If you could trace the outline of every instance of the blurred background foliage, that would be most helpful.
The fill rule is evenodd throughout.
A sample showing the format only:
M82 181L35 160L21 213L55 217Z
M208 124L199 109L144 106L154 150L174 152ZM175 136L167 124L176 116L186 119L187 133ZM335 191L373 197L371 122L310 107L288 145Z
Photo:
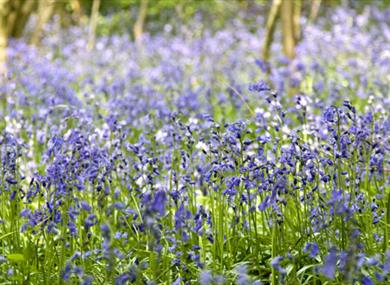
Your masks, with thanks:
M54 20L62 28L68 28L74 25L83 25L89 28L88 48L93 48L95 36L108 36L118 34L127 34L138 43L141 43L142 36L146 33L152 35L165 30L174 33L187 28L194 18L198 18L197 32L202 33L205 28L212 31L220 29L228 22L233 21L238 18L248 24L254 32L259 25L267 26L261 56L268 61L270 56L269 51L275 29L281 26L284 53L288 58L293 58L295 54L294 50L297 43L302 36L300 27L302 16L312 21L332 11L336 7L342 5L347 6L352 9L363 10L365 6L374 4L384 8L390 6L390 0L361 0L357 1L349 0L219 0L0 0L0 15L1 19L0 32L0 65L3 66L6 61L6 48L10 38L18 38L24 36L31 44L38 45L44 35L46 24ZM265 21L259 24L256 20L260 14Z

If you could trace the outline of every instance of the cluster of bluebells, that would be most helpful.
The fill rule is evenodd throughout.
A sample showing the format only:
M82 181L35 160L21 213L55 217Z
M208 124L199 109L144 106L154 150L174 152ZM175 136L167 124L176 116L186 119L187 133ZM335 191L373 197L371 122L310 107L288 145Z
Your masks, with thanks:
M46 37L40 51L19 41L11 43L9 68L6 80L1 86L0 157L0 281L32 284L199 284L301 284L310 280L360 283L390 282L389 224L390 220L390 102L388 91L390 58L388 53L390 28L382 22L390 12L372 8L357 16L354 11L338 9L332 17L332 30L325 30L327 22L308 26L294 62L278 56L268 66L254 56L264 31L253 34L239 20L217 33L206 32L199 36L161 34L147 38L141 51L124 35L98 39L95 49L87 53L84 30L77 28L66 32L60 41L57 35ZM320 40L325 44L312 45Z

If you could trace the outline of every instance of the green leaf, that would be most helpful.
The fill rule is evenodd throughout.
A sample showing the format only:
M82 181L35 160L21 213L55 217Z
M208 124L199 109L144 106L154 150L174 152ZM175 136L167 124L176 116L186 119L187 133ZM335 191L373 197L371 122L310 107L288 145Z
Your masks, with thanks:
M303 267L297 272L297 276L298 276L309 269L314 267L318 265L316 264L310 264L312 265L308 265Z
M286 275L288 275L293 271L294 267L294 265L290 264L288 266L287 264L286 271Z
M23 254L17 253L13 253L15 254L10 254L7 256L8 260L12 262L19 263L25 261L25 258Z
M1 240L13 234L14 233L16 232L14 231L15 232L10 232L5 234L1 236L0 235L0 240Z
M15 281L19 283L17 284L22 284L23 280L23 276L18 275L14 275L14 276L9 277L10 281Z

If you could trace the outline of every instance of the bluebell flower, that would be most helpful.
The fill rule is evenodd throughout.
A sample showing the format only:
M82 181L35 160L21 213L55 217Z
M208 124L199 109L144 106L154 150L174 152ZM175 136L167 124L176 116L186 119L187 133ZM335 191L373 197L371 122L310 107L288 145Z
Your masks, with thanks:
M115 285L123 285L127 284L130 279L130 277L128 273L124 273L115 278Z
M111 232L109 226L106 224L101 224L101 231L102 237L106 240L110 240L110 235L111 237L110 232Z
M7 270L7 274L9 277L14 275L14 268L10 268Z
M336 112L334 107L330 107L328 108L327 108L324 114L324 119L328 122L329 122L333 123L335 120L335 114L336 116L335 112Z
M324 264L321 266L320 271L323 275L329 279L334 279L336 271L337 255L337 249L334 247L333 247L329 250L329 254L326 256Z
M257 82L259 83L251 84L249 87L249 91L254 91L259 92L266 91L270 91L271 89L266 82L261 80L261 81Z
M85 276L82 282L82 285L92 285L93 283L93 277L89 275Z
M86 211L89 212L93 209L92 208L88 203L89 202L84 201L81 201L80 204L81 208Z
M152 209L157 212L162 216L165 214L165 204L167 199L166 196L165 192L162 190L155 192L154 199L152 205Z
M315 243L310 243L310 242L306 244L304 248L304 252L306 253L308 252L310 257L313 258L314 258L318 255L319 251L319 249L318 244L314 242Z
M363 276L361 280L362 284L363 285L373 285L374 283L371 278L370 278L366 276L364 276L364 278Z
M6 180L7 183L14 185L18 183L17 180L14 179L10 177L7 177Z
M181 283L181 279L179 276L174 282L172 285L180 285Z
M88 232L90 228L98 223L97 216L95 214L91 214L85 219L84 223L84 227L87 232Z
M201 285L205 285L212 284L213 280L213 276L211 272L212 271L206 270L202 270L199 276L199 281Z
M285 274L286 273L286 269L281 266L280 263L280 262L284 260L285 259L281 256L277 256L271 260L270 265L282 274Z
M219 285L225 284L225 278L221 275L216 275L214 279L216 284Z
M256 62L256 64L260 69L262 72L266 72L269 68L270 67L269 63L265 62L264 60L256 59L255 64Z
M63 280L68 281L72 272L72 268L70 263L66 263L65 267L62 271L61 275Z

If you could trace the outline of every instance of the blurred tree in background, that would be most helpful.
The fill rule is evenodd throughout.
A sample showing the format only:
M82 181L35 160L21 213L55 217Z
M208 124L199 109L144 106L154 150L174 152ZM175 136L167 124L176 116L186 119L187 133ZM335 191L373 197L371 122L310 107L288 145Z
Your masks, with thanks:
M0 3L0 14L1 18L0 37L0 70L3 72L5 69L6 53L6 49L8 42L8 38L17 38L21 36L23 32L25 26L31 13L37 6L38 2L33 0L13 0L15 1L7 0L2 0Z
M295 57L295 48L301 36L301 30L300 23L302 4L302 0L273 0L268 16L266 24L266 33L263 42L263 47L262 56L265 61L269 61L270 55L270 48L274 37L273 37L278 19L281 19L282 31L282 39L283 51L286 56L291 59ZM320 0L313 0L312 5L317 9L313 9L318 13L319 6L320 4Z

